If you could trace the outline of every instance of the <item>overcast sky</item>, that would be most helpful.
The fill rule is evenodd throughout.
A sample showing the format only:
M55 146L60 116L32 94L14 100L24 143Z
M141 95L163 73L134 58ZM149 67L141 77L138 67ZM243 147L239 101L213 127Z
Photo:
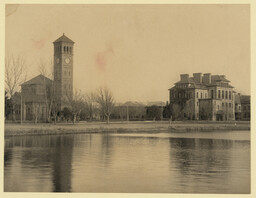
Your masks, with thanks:
M74 51L74 88L87 92L94 90L100 86L107 86L114 94L116 101L168 101L168 89L172 87L174 83L178 81L181 73L187 73L191 75L198 72L225 75L238 92L245 94L250 94L250 12L249 5L18 5L7 5L6 10L6 52L16 55L22 55L29 65L28 79L38 75L38 64L40 59L47 60L53 57L53 41L60 37L63 33L75 42Z

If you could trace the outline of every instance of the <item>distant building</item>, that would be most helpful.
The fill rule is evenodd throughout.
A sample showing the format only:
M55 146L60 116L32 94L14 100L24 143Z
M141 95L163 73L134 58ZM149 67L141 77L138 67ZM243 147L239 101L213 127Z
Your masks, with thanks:
M235 103L235 113L236 117L235 115L236 120L249 121L250 119L250 96L246 95L240 95L240 93L239 92L236 96Z
M224 75L212 75L208 73L202 75L201 73L194 73L192 78L187 74L180 74L180 81L176 82L174 86L169 89L170 103L172 111L172 116L176 119L206 120L235 120L235 100L234 89Z
M241 120L245 120L249 121L251 116L250 103L250 96L246 95L242 95L240 96L241 106Z
M240 94L239 93L235 95L235 120L241 120L242 119L241 106Z

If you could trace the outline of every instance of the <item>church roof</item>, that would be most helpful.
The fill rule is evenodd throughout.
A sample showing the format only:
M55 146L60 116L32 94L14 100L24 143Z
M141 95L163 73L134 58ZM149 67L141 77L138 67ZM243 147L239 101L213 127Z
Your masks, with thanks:
M65 36L63 32L63 35L59 38L52 43L62 42L73 43L75 43L73 41L66 36Z
M41 74L35 77L30 80L27 81L22 84L22 86L25 85L38 84L42 84L44 81L45 79L46 84L50 84L52 81L52 80L48 78Z

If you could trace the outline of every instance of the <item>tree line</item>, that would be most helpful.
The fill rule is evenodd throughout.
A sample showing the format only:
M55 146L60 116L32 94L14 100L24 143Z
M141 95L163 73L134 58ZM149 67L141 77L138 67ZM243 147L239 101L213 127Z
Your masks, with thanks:
M109 123L110 119L129 120L144 120L148 119L153 120L161 120L166 117L166 108L159 107L154 105L146 107L142 106L132 107L125 106L115 102L112 92L106 87L100 87L96 90L88 93L84 93L79 90L76 90L72 93L65 91L65 97L67 105L68 106L59 111L56 99L56 88L53 80L49 83L48 79L54 79L53 62L51 58L49 61L40 60L38 64L38 73L45 77L42 78L43 90L42 97L43 103L46 108L47 122L52 122L56 123L60 120L72 121L74 124L80 120L86 120L90 121L97 120L102 120ZM24 95L22 97L20 87L26 80L28 66L25 60L20 56L16 57L12 55L7 55L5 59L5 118L11 117L12 121L16 121L15 110L20 103L20 122L22 122L22 105L26 99ZM40 104L35 103L33 106L33 121L37 124L40 111ZM15 97L19 93L21 97ZM47 68L51 68L50 72Z

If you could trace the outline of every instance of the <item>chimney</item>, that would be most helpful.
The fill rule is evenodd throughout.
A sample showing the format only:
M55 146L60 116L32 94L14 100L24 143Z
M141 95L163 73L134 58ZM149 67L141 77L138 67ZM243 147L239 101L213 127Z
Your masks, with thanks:
M195 83L200 84L202 83L202 73L193 73L193 75Z
M180 76L180 80L183 81L187 81L189 77L189 74L181 74Z
M207 85L211 84L211 73L205 73L204 75L203 73L203 77L202 80L203 84L207 84Z

